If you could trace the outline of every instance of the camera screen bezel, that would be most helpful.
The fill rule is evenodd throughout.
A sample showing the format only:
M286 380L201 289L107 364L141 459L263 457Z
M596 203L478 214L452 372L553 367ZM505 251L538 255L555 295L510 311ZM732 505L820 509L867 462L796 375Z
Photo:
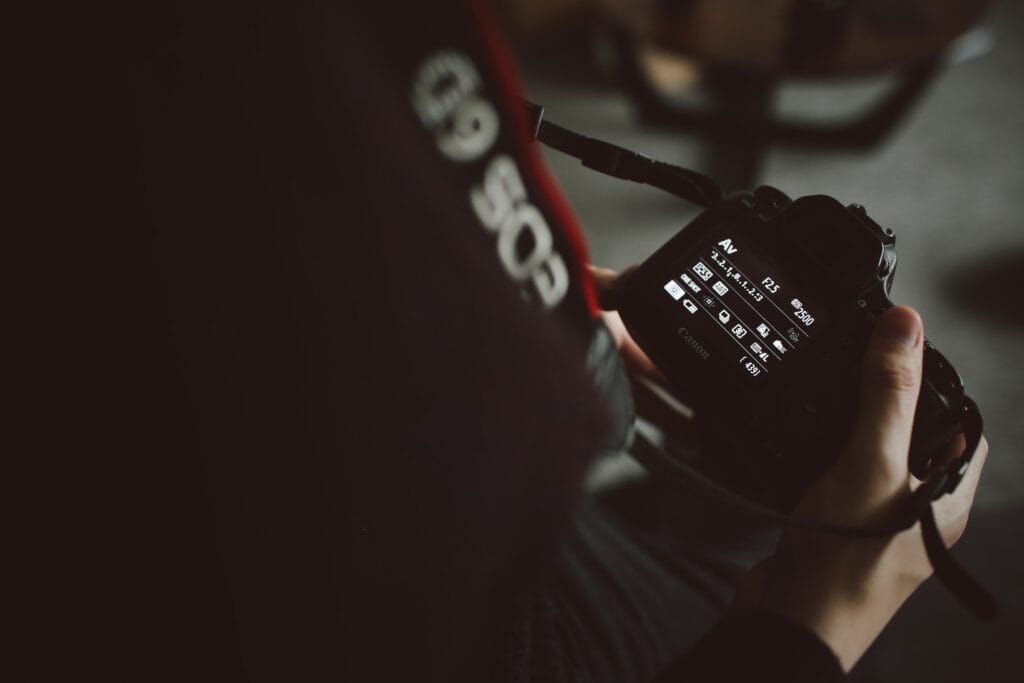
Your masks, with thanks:
M841 344L842 328L851 324L849 319L866 276L874 272L871 260L881 253L881 245L847 209L830 198L810 197L798 200L770 219L748 206L728 202L704 211L633 272L623 288L620 311L628 329L685 398L695 403L730 403L742 408L743 396L749 401L778 400L781 394L795 394L798 386L822 381L820 360L832 358ZM739 240L760 259L777 267L796 292L802 292L822 310L827 321L788 359L752 382L745 378L733 359L720 350L723 340L720 335L691 334L689 339L680 339L678 326L672 323L681 319L680 308L663 290L666 281L679 276L678 262L694 258L722 239L730 236ZM853 248L841 253L827 254L805 236L817 233L847 241ZM706 359L701 352L710 352Z

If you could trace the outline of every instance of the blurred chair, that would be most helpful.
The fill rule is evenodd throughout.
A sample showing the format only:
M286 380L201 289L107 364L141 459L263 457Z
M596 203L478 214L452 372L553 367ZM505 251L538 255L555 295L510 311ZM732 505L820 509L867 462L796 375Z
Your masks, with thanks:
M838 150L862 150L880 144L899 123L946 62L950 47L981 20L990 3L986 0L595 0L608 26L624 82L645 123L676 127L704 135L709 140L708 159L704 169L729 190L753 188L765 150L774 143ZM897 85L863 114L839 121L780 120L773 109L779 84L797 79L835 80L842 77L887 74L898 73ZM681 103L657 84L649 53L652 48L677 60L690 60L705 98L699 105Z

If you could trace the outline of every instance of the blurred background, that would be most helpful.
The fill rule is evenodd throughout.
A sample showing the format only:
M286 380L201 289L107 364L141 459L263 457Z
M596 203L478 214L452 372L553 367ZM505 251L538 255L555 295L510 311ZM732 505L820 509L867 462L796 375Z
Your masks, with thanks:
M500 10L530 99L545 106L546 117L573 130L712 175L729 191L770 183L794 197L822 193L865 205L873 219L895 230L900 260L892 298L921 312L928 336L957 367L984 414L991 452L970 525L955 553L1002 602L1004 613L996 623L978 623L932 580L916 594L854 671L854 681L1024 681L1016 650L1024 631L1024 248L1024 3L960 0L505 0ZM699 212L697 208L660 191L599 175L556 151L543 152L584 227L593 263L620 269L644 259Z

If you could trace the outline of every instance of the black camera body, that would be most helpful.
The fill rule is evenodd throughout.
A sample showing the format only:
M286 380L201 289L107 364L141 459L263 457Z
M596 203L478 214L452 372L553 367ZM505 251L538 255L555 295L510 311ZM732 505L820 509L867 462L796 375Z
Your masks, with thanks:
M887 308L896 265L894 232L881 227L858 205L845 206L828 196L808 196L793 201L775 188L762 187L754 192L735 194L703 212L630 275L619 292L619 312L632 335L669 379L678 395L695 409L706 447L690 464L739 493L780 510L790 510L805 490L832 464L849 434L857 409L861 359L874 323ZM924 378L915 420L910 457L911 471L921 476L932 459L942 454L959 429L964 399L963 381L951 365L926 339L924 355Z

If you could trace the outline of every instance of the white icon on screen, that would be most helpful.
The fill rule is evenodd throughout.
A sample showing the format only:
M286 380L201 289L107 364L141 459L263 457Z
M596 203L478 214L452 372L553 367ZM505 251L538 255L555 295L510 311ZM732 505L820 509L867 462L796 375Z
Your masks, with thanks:
M731 317L729 312L725 310L721 310L718 315L719 319L723 324L728 323Z
M747 333L741 324L736 324L732 329L733 334L739 339L744 337Z
M683 299L682 304L691 314L696 313L698 309L697 305L688 299Z
M796 309L804 308L802 302L798 298L794 298L790 303Z
M757 342L750 343L750 350L762 360L763 362L767 363L770 357L768 352Z
M748 359L748 356L745 355L740 358L739 363L749 372L751 376L758 377L761 373L761 368L754 362Z
M698 262L693 266L692 270L704 281L706 281L713 277L713 273L703 262Z
M767 338L770 333L770 329L767 324L763 323L757 326L757 331L762 338Z
M728 287L721 282L722 281L717 281L712 287L715 292L721 296L725 295L729 291Z
M780 354L784 354L787 350L782 341L780 340L773 340L772 344L779 352Z
M665 284L664 288L666 292L670 294L674 300L679 300L684 294L683 289L673 280Z
M684 273L679 276L689 289L695 293L700 293L701 289L693 280L688 274Z

